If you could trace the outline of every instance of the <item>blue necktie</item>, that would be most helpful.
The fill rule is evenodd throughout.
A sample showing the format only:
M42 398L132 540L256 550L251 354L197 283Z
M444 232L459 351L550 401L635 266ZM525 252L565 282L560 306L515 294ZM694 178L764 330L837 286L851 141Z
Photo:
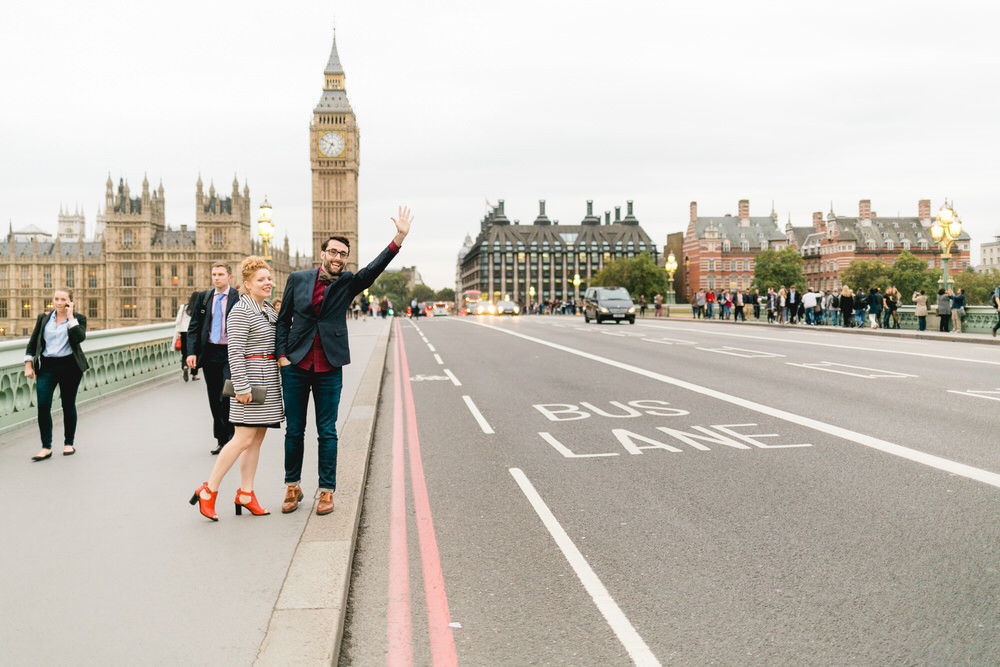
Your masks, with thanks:
M221 339L223 322L222 305L222 295L217 293L213 310L213 318L210 335L210 342L218 344Z

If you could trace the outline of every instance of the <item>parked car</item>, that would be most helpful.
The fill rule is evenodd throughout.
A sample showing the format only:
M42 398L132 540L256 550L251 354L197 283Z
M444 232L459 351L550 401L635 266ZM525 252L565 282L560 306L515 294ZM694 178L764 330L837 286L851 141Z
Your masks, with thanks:
M598 324L605 320L611 320L616 322L627 321L631 324L635 324L635 314L636 308L626 288L609 286L610 287L591 287L586 290L584 297L584 311L585 323L595 320Z
M509 314L514 316L519 315L520 309L518 305L512 301L506 300L502 300L497 303L496 308L496 315L502 315Z

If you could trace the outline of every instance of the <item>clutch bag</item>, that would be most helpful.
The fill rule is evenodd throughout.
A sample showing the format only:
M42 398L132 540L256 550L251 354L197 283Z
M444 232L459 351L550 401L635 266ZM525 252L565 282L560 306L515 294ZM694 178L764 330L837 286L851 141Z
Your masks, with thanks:
M267 391L267 387L259 387L251 386L251 399L250 404L257 405L261 405L265 403ZM231 380L226 380L223 387L222 396L227 397L234 398L236 395L233 384Z

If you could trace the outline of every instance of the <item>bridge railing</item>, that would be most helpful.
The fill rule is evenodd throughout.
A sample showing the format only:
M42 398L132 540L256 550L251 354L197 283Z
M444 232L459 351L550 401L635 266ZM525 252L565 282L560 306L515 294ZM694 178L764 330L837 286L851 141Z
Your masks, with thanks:
M180 371L180 352L173 349L174 323L168 323L111 329L88 332L82 347L91 366L82 378L77 400L79 405L129 389ZM24 362L27 339L18 339L0 343L0 434L35 421L37 417L35 380L24 377ZM62 410L58 397L53 403L53 414Z

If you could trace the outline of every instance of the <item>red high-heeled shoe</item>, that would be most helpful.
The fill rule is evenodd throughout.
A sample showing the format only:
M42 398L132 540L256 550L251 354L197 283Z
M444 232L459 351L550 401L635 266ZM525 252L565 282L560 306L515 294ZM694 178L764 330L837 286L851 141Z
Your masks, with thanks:
M193 495L190 500L191 505L199 504L200 513L207 518L214 521L218 521L218 517L215 511L215 502L219 491L213 492L208 489L206 481ZM200 496L203 490L208 491L210 498L206 500Z
M271 513L261 506L258 502L253 491L249 492L238 489L235 499L235 511L236 515L241 515L244 506L255 516L267 515ZM240 496L249 496L250 500L245 503L241 502Z

